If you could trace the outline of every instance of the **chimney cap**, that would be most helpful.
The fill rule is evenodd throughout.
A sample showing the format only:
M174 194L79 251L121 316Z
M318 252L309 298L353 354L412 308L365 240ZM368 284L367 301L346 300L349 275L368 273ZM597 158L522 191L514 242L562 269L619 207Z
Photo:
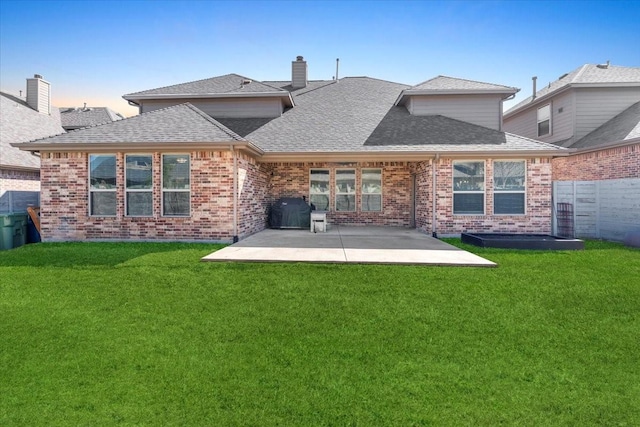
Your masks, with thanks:
M41 79L43 79L43 76L39 74L34 74L34 78Z
M296 57L297 62L298 61L302 61L304 60L303 56L300 55Z

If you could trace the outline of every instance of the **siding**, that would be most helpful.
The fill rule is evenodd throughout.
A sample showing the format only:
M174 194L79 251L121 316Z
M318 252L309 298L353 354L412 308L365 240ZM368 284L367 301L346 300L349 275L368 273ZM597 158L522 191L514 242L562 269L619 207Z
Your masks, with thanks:
M39 112L46 114L50 114L50 102L49 98L50 94L50 84L40 79L33 78L31 79L27 79L27 104Z
M212 117L229 118L266 118L279 117L283 111L282 101L278 99L250 98L244 98L240 99L178 99L156 100L148 100L142 101L141 113L148 112L188 102Z
M550 143L554 143L566 140L572 137L573 133L574 96L572 92L565 92L551 99L552 123L551 135L539 138L537 134L537 109L550 102L545 102L537 105L505 120L503 124L503 130L507 132Z
M640 101L640 87L621 87L619 88L583 88L576 90L576 122L575 141L586 135L617 115L635 103Z
M432 96L412 96L407 106L410 113L417 116L434 115L440 115L494 129L499 130L500 126L500 107L501 97L492 95L434 95Z

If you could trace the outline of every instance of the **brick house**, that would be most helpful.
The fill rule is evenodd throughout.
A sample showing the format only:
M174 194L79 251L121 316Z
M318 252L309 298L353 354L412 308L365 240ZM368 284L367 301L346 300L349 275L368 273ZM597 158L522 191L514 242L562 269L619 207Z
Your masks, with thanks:
M26 212L27 204L39 205L40 175L40 158L10 145L58 134L64 133L61 123L59 110L50 104L50 83L46 81L40 75L36 75L32 78L27 79L26 98L5 92L0 92L0 213L15 212Z
M552 159L555 203L570 204L572 212L573 234L578 237L623 240L628 232L640 232L640 68L616 66L607 64L586 64L560 77L538 91L534 88L532 95L506 112L504 116L504 130L527 137L571 148L569 156Z
M44 240L127 239L201 240L231 242L267 228L267 207L279 197L306 197L317 209L327 211L328 223L412 227L440 235L456 235L463 231L550 233L552 158L567 155L567 149L502 131L502 102L516 94L517 88L442 76L411 86L365 77L350 77L325 81L307 81L307 62L300 56L292 64L292 80L259 82L234 74L129 94L123 97L140 108L139 116L18 145L23 150L40 152L42 163L42 227Z

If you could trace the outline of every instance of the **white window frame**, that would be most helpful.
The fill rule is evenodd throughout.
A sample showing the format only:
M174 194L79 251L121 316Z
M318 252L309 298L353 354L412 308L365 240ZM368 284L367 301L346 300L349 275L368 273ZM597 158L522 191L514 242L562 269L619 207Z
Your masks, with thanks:
M526 215L527 211L527 186L528 182L527 177L527 164L526 160L520 159L506 159L504 160L494 160L493 169L493 203L494 215L505 216L521 216ZM524 164L524 175L523 190L496 190L496 180L495 175L496 167L496 163L508 163L506 162L514 163L518 162ZM496 213L496 194L523 194L523 213Z
M460 216L478 216L485 215L486 211L486 182L487 178L486 167L486 160L468 159L470 160L454 160L452 163L452 209L453 215ZM460 163L483 163L483 188L481 191L477 190L476 191L470 190L456 190L455 185L455 166ZM482 212L468 213L455 213L455 194L483 194Z
M537 136L540 137L548 136L552 135L552 107L551 103L550 103L540 107L536 111L536 122ZM540 124L546 122L544 121L548 121L548 132L544 134L540 134ZM540 117L540 111L548 107L549 114L548 112L548 118L541 120Z
M361 204L360 208L361 212L383 212L383 168L362 168L360 172L361 172ZM379 192L364 192L364 177L365 171L379 171L380 181L380 187ZM364 200L365 196L370 196L373 195L380 195L380 210L370 210L364 208Z
M314 195L319 196L325 196L327 199L327 211L331 210L331 199L330 195L331 191L331 170L327 168L311 168L309 171L309 203L312 204ZM312 177L314 171L327 172L328 181L327 182L327 187L325 192L315 191L312 187ZM314 205L317 210L318 206Z
M334 197L335 205L335 209L338 213L338 198L340 196L353 196L353 208L350 210L343 210L339 211L340 212L356 212L357 210L357 168L337 168L335 171L335 183L336 189ZM354 178L354 186L352 190L346 192L340 191L338 184L338 171L352 171Z
M87 183L88 187L88 215L91 217L108 217L112 218L117 216L117 208L118 204L117 197L118 173L117 162L118 162L116 153L89 153L87 158L88 166L88 179ZM92 188L91 183L91 177L92 179L91 170L91 161L93 156L113 156L115 163L115 184L113 188L107 189ZM115 209L115 213L112 215L99 215L93 213L92 196L93 193L114 193L116 198Z
M191 203L191 185L192 179L191 175L192 169L192 161L190 153L186 153L161 153L161 162L160 166L161 178L161 213L162 217L175 218L186 218L191 217L192 208ZM180 155L187 156L189 160L189 189L164 189L164 164L166 155L173 155L175 156ZM165 194L170 192L184 192L189 193L189 210L188 214L184 215L166 215L164 212L164 204Z
M147 153L131 153L125 154L124 163L124 180L125 196L124 198L125 216L132 217L153 217L153 154ZM146 156L150 157L151 163L151 187L148 189L129 189L127 185L128 180L127 179L127 159L129 156L133 157L137 157ZM152 209L150 215L128 215L128 193L150 193L152 201Z

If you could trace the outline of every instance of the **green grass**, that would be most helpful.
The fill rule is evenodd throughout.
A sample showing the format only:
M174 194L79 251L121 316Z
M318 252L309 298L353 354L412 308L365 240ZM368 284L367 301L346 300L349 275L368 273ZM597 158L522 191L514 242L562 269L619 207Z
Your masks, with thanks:
M281 264L201 263L198 259L219 247L214 245L111 243L38 244L0 253L0 426L133 425L255 426L568 425L640 426L640 252L612 243L588 242L585 252L537 252L474 248L449 241L500 264L498 268Z

